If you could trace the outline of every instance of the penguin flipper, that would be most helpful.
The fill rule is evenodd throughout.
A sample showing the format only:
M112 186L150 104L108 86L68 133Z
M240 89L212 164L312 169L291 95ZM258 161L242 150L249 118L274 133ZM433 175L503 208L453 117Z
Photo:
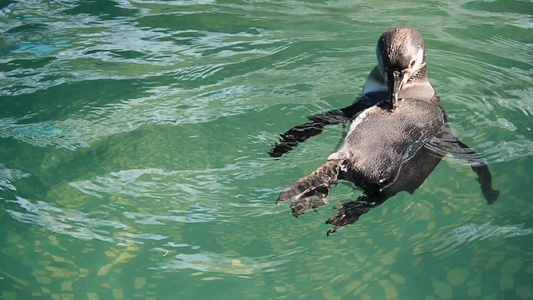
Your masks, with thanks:
M349 106L339 109L332 110L307 117L313 122L295 126L284 133L280 135L281 139L269 152L270 157L280 157L294 148L302 142L321 133L327 125L332 125L349 122L357 115L364 110L376 104L378 102L374 99L369 97L361 96L356 102Z
M479 177L477 178L483 195L488 205L490 205L496 201L499 195L499 191L492 188L492 176L488 167L485 162L477 152L473 149L459 140L448 131L441 140L446 142L445 143L444 149L458 159L466 161L470 166L473 171Z

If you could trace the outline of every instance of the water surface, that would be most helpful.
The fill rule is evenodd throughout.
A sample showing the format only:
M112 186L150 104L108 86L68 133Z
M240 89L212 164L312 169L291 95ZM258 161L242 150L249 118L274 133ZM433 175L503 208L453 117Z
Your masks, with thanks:
M355 299L533 299L533 211L531 182L533 159L532 17L533 5L528 1L422 1L377 3L373 1L36 1L5 1L0 4L0 284L0 299ZM494 205L486 206L471 168L451 159L443 161L413 196L402 192L346 228L327 238L325 221L333 212L333 206L361 193L342 183L334 188L328 206L294 219L287 206L273 204L281 189L318 167L340 142L343 126L332 126L278 160L266 154L281 132L306 121L305 116L350 104L361 91L366 76L376 63L374 48L380 33L393 26L418 27L426 41L429 78L441 97L455 135L474 148L488 161L500 198Z

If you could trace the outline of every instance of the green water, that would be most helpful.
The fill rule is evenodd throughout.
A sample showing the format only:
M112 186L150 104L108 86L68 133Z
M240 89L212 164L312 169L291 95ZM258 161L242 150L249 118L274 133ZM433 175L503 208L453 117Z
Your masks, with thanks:
M532 174L533 56L532 3L528 1L426 1L412 2L334 1L54 1L0 1L0 299L502 299L533 299L533 229ZM361 193L342 183L333 189L329 205L294 219L287 205L274 205L280 190L318 167L336 147L342 135L343 126L334 126L277 160L266 154L281 132L306 121L305 116L350 104L361 91L366 75L376 63L374 51L378 35L393 25L418 27L426 40L429 78L443 100L454 133L482 154L488 163L500 196L495 204L487 207L470 167L450 159L443 161L413 196L403 192L328 238L326 221L337 203L355 198Z

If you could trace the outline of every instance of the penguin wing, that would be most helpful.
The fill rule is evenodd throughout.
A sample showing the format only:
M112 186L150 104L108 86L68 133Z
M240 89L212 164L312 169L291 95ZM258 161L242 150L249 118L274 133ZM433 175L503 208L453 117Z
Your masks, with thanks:
M434 139L431 144L432 150L440 155L444 156L447 153L451 154L454 158L459 159L468 163L473 171L478 176L478 180L483 194L488 204L494 203L499 195L499 191L492 188L492 177L487 165L478 153L473 149L456 138L447 128L438 139Z

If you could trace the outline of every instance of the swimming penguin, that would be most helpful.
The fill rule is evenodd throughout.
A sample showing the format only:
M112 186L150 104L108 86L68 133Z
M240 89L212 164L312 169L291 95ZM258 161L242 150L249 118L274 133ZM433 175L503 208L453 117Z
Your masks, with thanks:
M412 28L392 28L384 33L378 41L376 51L378 63L369 74L363 88L363 94L351 105L342 109L334 110L308 117L312 122L296 126L281 135L282 139L268 153L273 157L279 157L286 153L305 140L322 132L323 128L328 125L350 122L362 111L379 103L393 95L398 98L414 98L435 103L440 103L440 99L435 92L427 77L426 70L426 56L424 42L420 33ZM396 61L392 62L390 55L396 55Z
M327 198L333 185L339 180L350 181L363 190L363 194L356 200L347 202L337 207L338 212L325 222L334 226L327 233L332 233L342 226L354 223L360 216L401 191L412 193L421 185L445 155L449 153L458 158L466 160L478 177L482 192L488 204L492 204L497 198L500 192L492 189L492 178L488 168L479 155L452 135L439 99L428 81L426 73L426 62L424 42L419 32L412 28L394 28L385 32L378 41L377 50L378 64L372 71L364 86L364 93L360 100L363 104L356 103L347 109L333 112L337 118L320 126L342 122L344 118L356 117L350 125L350 129L339 150L329 156L325 163L309 175L297 181L281 192L277 201L291 201L291 209L295 216L303 214L306 210L327 204Z

